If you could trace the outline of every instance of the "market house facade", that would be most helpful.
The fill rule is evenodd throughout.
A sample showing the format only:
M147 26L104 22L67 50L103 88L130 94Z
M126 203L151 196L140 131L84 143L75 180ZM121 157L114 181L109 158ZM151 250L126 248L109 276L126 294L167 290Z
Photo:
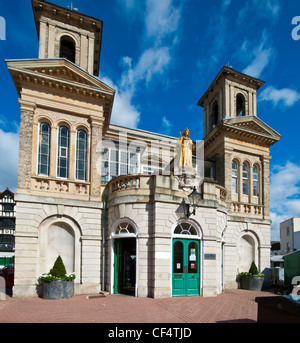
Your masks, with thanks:
M68 273L76 272L75 294L107 291L113 294L124 292L138 297L213 296L221 293L225 288L237 288L237 273L248 270L253 259L261 271L270 266L269 147L280 139L280 135L257 117L256 94L264 82L226 67L222 69L198 103L204 110L205 137L202 143L205 158L198 160L197 153L192 156L193 167L178 164L179 138L109 124L115 91L98 79L102 31L102 21L40 0L31 0L39 38L39 55L37 59L7 60L7 65L18 93L21 112L18 189L16 194L15 277L14 296L36 296L37 277L49 270L58 255L62 256ZM195 208L187 201L192 190L201 195Z

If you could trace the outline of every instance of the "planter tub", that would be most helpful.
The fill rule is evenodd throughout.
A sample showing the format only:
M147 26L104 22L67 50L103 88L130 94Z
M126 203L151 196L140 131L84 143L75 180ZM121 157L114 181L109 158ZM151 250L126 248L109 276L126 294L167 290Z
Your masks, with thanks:
M263 286L264 278L262 277L248 277L250 278L241 277L241 288L244 289L257 291L261 291Z
M73 280L71 281L63 281L63 297L65 298L69 298L73 297L74 293L74 282Z
M43 299L48 299L52 300L61 299L63 298L64 289L63 285L63 281L59 280L55 281L47 282L43 282Z
M74 281L66 281L56 280L58 281L44 282L43 283L43 298L46 299L54 300L59 299L69 298L73 297L74 293Z

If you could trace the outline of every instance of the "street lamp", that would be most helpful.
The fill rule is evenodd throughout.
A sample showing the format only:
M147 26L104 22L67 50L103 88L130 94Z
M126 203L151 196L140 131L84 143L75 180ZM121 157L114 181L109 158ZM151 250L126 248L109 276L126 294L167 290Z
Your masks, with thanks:
M198 192L197 191L195 185L192 192L192 193L189 194L187 199L188 199L187 203L185 204L186 206L187 217L190 217L191 214L195 215L196 208L199 204L201 199L201 194ZM190 207L192 207L192 211L190 211Z

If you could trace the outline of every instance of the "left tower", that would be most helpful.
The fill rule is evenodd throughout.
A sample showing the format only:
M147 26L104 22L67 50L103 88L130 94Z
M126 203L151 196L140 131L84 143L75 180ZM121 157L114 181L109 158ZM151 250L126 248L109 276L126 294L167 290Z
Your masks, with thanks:
M39 39L39 58L28 60L6 60L7 65L19 96L19 101L21 110L18 185L16 196L16 222L15 279L14 296L29 296L36 295L36 285L39 275L49 271L57 256L61 255L66 265L67 272L76 272L76 292L97 291L101 288L101 224L102 216L100 164L102 138L108 128L114 99L114 91L98 79L103 21L54 5L42 0L31 0Z

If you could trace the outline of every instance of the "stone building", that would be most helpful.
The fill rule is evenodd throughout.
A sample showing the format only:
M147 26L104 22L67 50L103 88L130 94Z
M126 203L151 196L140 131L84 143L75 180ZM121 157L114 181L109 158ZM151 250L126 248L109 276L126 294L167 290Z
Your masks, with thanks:
M111 125L110 120L115 91L98 79L102 31L102 21L40 0L31 0L39 38L39 58L29 60L10 60L6 62L18 93L21 111L18 189L16 194L15 269L14 296L35 296L38 276L50 270L57 255L61 255L68 271L76 273L76 294L106 290L112 294L126 292L139 297L164 297L193 295L212 296L219 294L226 288L237 287L236 277L239 272L247 270L254 259L261 272L270 264L269 165L269 147L280 139L279 135L256 116L256 93L264 82L226 67L222 69L198 103L204 108L205 136L203 143L195 144L192 172L177 171L178 138ZM197 196L197 203L193 206L191 193ZM204 160L201 154L204 145Z

